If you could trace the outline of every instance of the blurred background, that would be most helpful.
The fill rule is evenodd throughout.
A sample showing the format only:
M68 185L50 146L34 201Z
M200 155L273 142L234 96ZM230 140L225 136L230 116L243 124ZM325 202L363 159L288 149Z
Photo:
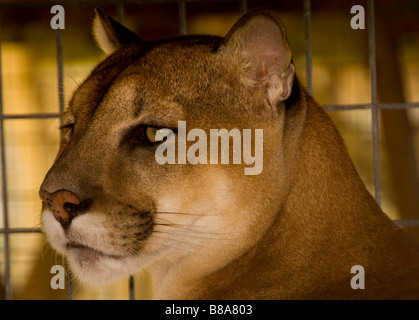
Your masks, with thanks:
M286 26L298 77L306 84L306 51L304 10L304 1L169 1L123 1L119 1L77 0L60 1L32 0L0 0L0 24L2 104L3 110L1 116L4 135L4 170L0 224L0 299L5 298L4 279L7 257L9 263L11 289L14 299L66 299L66 290L52 290L50 286L50 270L53 265L66 263L45 242L45 236L39 231L41 203L38 197L38 189L58 150L59 135L58 128L59 99L57 76L57 31L50 28L51 8L54 4L62 4L65 10L65 29L60 31L62 39L64 101L68 102L74 90L105 55L96 47L90 32L95 6L99 6L109 15L121 19L127 27L149 40L177 36L180 32L225 35L244 10L256 7L267 7L277 12ZM393 220L419 220L419 23L419 2L415 0L375 0L375 14L378 102L383 103L409 103L409 108L379 110L379 131L381 192L383 209ZM311 2L311 44L313 95L320 104L326 106L344 106L337 111L329 111L344 139L357 169L370 192L374 195L374 176L372 142L372 113L370 109L354 110L344 105L371 104L371 91L368 48L368 23L365 30L353 30L349 24L353 16L350 12L352 5L362 5L367 13L367 0L346 1L316 0ZM128 299L128 280L124 281L99 289L85 288L73 282L73 299ZM136 299L149 298L150 279L144 272L134 276ZM419 239L418 224L404 227L410 234ZM186 14L186 24L179 21L179 9L182 5ZM4 208L7 208L7 227L17 231L5 234ZM6 255L6 236L9 249ZM34 118L26 117L34 114L39 115Z

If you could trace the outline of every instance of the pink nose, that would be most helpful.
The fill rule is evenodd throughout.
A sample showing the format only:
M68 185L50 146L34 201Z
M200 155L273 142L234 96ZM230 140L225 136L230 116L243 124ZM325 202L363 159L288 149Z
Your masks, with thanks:
M75 194L70 191L66 190L59 190L53 193L50 193L46 191L41 189L39 193L41 199L47 206L52 212L56 220L60 222L63 227L67 227L75 217L81 213L85 209L86 209L90 201L80 201Z

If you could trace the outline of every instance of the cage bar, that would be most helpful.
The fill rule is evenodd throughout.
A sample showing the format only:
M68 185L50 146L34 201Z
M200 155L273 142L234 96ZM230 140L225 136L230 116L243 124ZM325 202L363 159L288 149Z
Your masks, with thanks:
M373 108L372 104L351 104L349 105L322 105L323 109L327 111L338 111L359 110L371 109ZM376 109L404 109L419 108L419 103L378 103L374 105Z
M135 300L135 285L134 278L131 274L128 280L128 284L129 290L128 288L129 294L129 300ZM125 15L124 8L124 4L122 3L118 3L117 6L117 16L118 22L122 24L124 20L124 13Z
M2 182L1 180L2 188L2 195L3 217L3 221L4 229L3 227L4 243L4 250L5 264L4 271L5 293L5 297L7 300L11 300L13 296L12 293L10 271L10 245L8 215L7 175L6 164L5 146L4 129L3 107L2 80L2 69L1 42L1 38L0 41L0 117L0 133L1 155L1 166Z
M179 34L182 35L186 35L187 33L187 23L186 18L187 20L186 13L186 1L179 1L178 4L179 25Z
M128 282L129 280L129 300L135 300L135 285L134 276L132 275L130 275Z
M62 33L60 28L59 27L56 31L56 37L57 59L57 75L58 86L59 108L59 113L61 114L63 113L65 108L64 97L64 90L63 69L63 60L62 39Z
M248 10L248 5L247 0L240 0L240 11L241 15L245 14Z
M312 72L312 62L311 39L311 0L304 0L304 9L303 7L304 15L305 26L306 58L306 82L307 90L310 95L313 95Z
M117 19L119 23L123 24L124 20L124 4L122 3L118 3L117 6Z
M372 114L372 131L373 153L374 182L374 189L376 202L381 206L381 187L380 164L379 135L379 111L377 107L378 100L377 97L377 82L376 61L375 38L375 23L374 0L368 0L368 22L369 54L369 60L371 83L371 92Z

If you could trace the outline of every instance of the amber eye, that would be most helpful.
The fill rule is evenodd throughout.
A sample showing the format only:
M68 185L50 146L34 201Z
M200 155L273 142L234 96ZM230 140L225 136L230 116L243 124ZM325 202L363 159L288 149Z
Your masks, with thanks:
M160 142L164 140L164 138L168 137L169 135L173 133L170 129L164 128L160 128L154 127L148 126L150 127L146 127L146 136L149 141L149 142L154 143Z
M67 141L69 141L72 135L74 128L74 124L70 123L72 124L67 124L60 126L59 130L60 128L62 135L62 137Z
M123 140L129 145L133 147L141 146L144 147L156 145L163 141L173 133L173 131L167 128L143 125L138 125L128 131L125 135Z

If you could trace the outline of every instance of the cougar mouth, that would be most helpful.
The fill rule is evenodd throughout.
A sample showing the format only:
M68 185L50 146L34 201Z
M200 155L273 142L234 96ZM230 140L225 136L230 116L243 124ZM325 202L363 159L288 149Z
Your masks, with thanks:
M66 249L69 250L75 250L80 252L76 252L80 254L84 254L87 256L91 256L92 258L96 256L99 257L103 257L115 259L122 259L125 257L122 255L109 254L102 251L79 243L74 242L70 242L66 244Z

